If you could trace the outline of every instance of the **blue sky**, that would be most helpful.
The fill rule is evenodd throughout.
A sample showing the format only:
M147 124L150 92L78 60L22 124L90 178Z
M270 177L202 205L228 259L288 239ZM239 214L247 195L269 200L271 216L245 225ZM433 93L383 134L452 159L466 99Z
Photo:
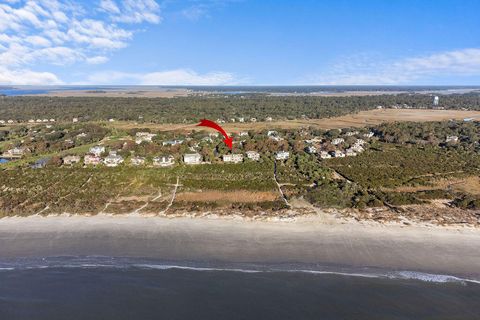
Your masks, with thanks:
M256 0L94 0L90 1L54 0L0 0L0 84L137 84L160 85L308 85L396 84L480 85L480 1L456 0L417 1L409 0L318 1Z

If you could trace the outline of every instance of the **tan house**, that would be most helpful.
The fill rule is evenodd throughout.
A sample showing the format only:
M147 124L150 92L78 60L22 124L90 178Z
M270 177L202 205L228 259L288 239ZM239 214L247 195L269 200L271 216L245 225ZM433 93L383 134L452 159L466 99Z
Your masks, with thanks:
M96 165L100 164L102 160L101 159L100 157L92 154L86 154L84 158L84 164L87 165Z
M247 158L248 158L252 160L257 161L260 159L260 154L258 152L254 151L248 151L246 152Z
M69 156L65 156L63 159L63 163L66 165L71 165L76 164L80 162L81 158L80 156L70 155Z

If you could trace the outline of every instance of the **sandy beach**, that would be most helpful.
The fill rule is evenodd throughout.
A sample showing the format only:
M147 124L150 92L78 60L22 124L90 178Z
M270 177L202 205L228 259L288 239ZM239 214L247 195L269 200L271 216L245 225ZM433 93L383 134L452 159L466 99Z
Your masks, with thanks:
M452 275L480 279L480 230L471 228L453 228L368 224L352 223L327 223L314 217L304 218L291 222L268 222L203 218L176 218L172 219L156 217L124 216L120 217L106 216L85 217L79 216L36 217L24 218L16 217L0 219L0 259L72 255L94 255L156 258L169 260L208 261L258 263L313 263L354 267L372 267L399 271L405 270Z

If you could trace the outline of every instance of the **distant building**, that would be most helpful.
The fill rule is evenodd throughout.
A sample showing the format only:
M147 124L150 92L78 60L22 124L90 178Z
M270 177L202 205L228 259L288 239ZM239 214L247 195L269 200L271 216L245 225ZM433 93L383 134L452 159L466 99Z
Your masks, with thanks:
M446 143L452 142L454 143L458 142L459 139L458 136L453 135L451 136L447 136L446 139Z
M122 163L124 162L124 161L123 157L117 154L118 153L114 151L110 151L109 155L103 160L103 163L108 167L116 167Z
M257 119L256 118L252 118L251 117L250 122L257 122Z
M439 97L438 96L434 96L433 103L434 106L438 106L439 104Z
M264 119L268 122L269 122L273 121L272 117L266 117L266 119Z
M317 150L315 146L310 146L306 147L306 152L310 154L314 154L318 151Z
M184 163L187 164L200 164L202 160L202 156L198 153L192 153L190 154L185 154L184 157Z
M87 165L97 165L101 163L101 158L98 156L91 154L86 154L84 158L84 164Z
M165 156L161 156L153 158L153 165L155 166L166 167L174 165L174 157L171 155L163 155Z
M174 140L171 140L165 141L161 144L164 146L173 146L178 145L183 143L183 140L179 140L178 139Z
M247 158L248 158L252 160L257 161L260 159L260 154L258 152L254 151L248 151L246 152Z
M321 151L320 156L321 159L330 159L331 157L331 156L328 152L324 151Z
M90 153L96 156L99 156L105 152L105 147L103 146L95 146L91 148L90 147L89 153Z
M145 163L145 158L143 157L135 156L130 159L130 163L135 166L137 166L144 165Z
M370 132L363 134L363 137L368 138L370 138L374 136L374 133L373 132Z
M78 118L73 118L72 121L73 123L77 123L79 121Z
M148 132L137 132L136 134L136 138L135 140L136 144L140 144L143 142L151 142L152 140L156 135Z
M356 156L357 154L353 148L350 148L346 150L345 155L348 156Z
M241 132L237 135L242 136L248 136L249 135L248 132L244 131L242 132Z
M30 166L33 169L40 169L46 167L46 166L48 163L49 159L47 158L42 158L44 159L40 159L36 161L35 162L35 163Z
M223 161L227 163L238 163L243 162L243 154L225 154L227 155L223 155Z
M23 157L28 150L29 149L24 148L17 147L8 150L2 154L2 157L7 158L19 158Z
M334 145L337 145L343 143L345 140L342 138L337 138L333 139L331 143Z
M275 159L278 160L285 160L289 158L289 152L287 151L280 151L275 154Z
M336 150L330 153L333 157L338 158L345 157L345 153L343 151L339 150Z
M353 136L358 134L360 132L356 131L350 131L344 134L347 136Z
M70 155L69 156L65 156L63 159L63 163L66 165L72 165L80 162L81 158L80 156Z

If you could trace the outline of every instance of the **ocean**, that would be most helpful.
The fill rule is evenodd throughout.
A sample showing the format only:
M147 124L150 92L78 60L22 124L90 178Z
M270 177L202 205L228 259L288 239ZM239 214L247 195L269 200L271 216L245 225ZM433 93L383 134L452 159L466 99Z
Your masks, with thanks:
M311 319L480 319L480 283L455 277L403 271L387 271L364 269L353 270L331 266L327 268L314 265L286 265L224 264L220 263L165 261L150 259L95 256L73 257L58 257L20 259L0 261L0 319L49 319L100 319L104 320L137 319Z

